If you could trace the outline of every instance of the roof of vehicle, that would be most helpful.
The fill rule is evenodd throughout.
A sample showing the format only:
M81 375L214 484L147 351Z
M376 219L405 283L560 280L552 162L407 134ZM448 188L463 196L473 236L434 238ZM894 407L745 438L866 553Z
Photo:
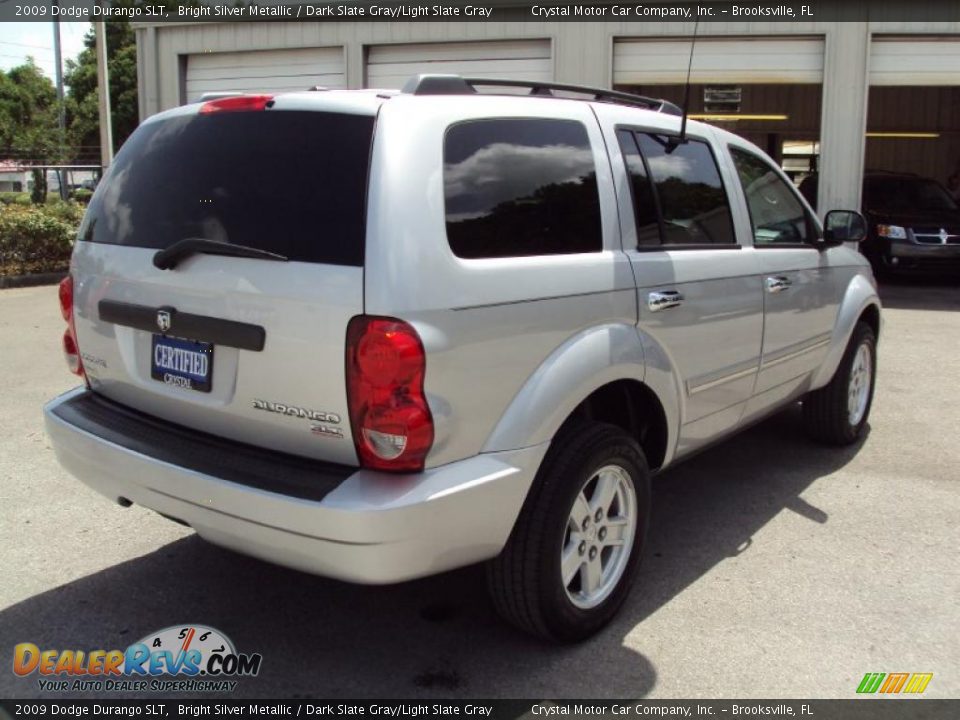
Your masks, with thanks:
M533 102L554 101L583 101L618 105L653 113L673 119L679 128L681 109L669 101L600 88L549 82L483 78L466 78L456 75L430 75L417 75L408 81L402 90L390 89L357 89L347 90L316 87L297 92L272 95L271 108L289 110L307 110L366 115L375 115L382 104L397 97L437 98L455 96L460 100L476 98L497 98L526 99ZM148 122L198 113L205 102L214 102L247 94L223 91L207 94L198 101L159 113L144 122ZM526 89L526 94L517 91Z

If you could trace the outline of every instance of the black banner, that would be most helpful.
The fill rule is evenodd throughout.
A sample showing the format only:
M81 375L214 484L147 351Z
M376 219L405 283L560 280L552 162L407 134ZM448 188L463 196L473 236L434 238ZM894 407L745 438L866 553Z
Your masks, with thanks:
M6 22L55 20L79 22L125 20L147 23L251 21L316 22L369 22L490 21L609 22L613 21L684 22L774 21L781 22L892 21L943 22L960 20L960 0L807 0L803 2L714 1L710 0L641 3L598 0L576 3L548 0L529 2L502 0L480 0L476 2L449 0L414 2L406 0L343 0L331 2L320 0L128 0L58 0L0 0L0 21Z
M260 718L264 717L312 719L334 717L362 718L366 720L410 720L423 717L492 720L559 720L578 718L613 720L640 720L644 718L808 718L820 720L955 720L960 714L960 700L889 699L873 698L842 700L572 700L543 701L531 700L330 700L203 700L188 698L179 700L0 700L0 717L21 719L80 718L117 718L140 717L181 719L203 717Z

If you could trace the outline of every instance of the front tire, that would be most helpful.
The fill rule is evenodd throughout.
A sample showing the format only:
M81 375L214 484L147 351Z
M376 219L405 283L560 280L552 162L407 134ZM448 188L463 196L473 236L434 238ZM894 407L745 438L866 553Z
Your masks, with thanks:
M488 588L495 607L507 621L527 632L555 641L570 642L587 638L608 623L623 604L635 578L649 521L650 475L645 457L637 442L617 427L599 423L581 423L553 441L504 551L487 565Z
M872 403L876 376L876 336L872 328L863 321L856 325L842 360L830 383L825 387L807 394L803 401L803 414L805 429L811 438L830 445L848 445L857 441L861 436L866 425Z

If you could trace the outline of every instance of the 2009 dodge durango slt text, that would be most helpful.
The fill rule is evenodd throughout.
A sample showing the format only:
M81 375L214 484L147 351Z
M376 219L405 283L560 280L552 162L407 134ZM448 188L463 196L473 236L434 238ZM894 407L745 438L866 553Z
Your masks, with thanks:
M868 264L843 241L857 242L866 230L858 213L834 210L822 225L775 164L752 144L721 130L677 117L678 108L649 98L592 90L560 98L556 86L532 85L528 96L497 94L498 81L420 75L401 92L335 91L224 97L167 111L145 121L126 143L90 202L61 293L67 363L86 383L45 406L46 428L65 469L123 506L136 503L187 524L212 543L302 570L363 583L396 582L486 560L490 593L501 615L521 628L562 642L586 637L604 625L624 602L637 571L650 511L650 474L792 402L802 401L806 430L828 444L854 443L867 423L874 383L881 308Z

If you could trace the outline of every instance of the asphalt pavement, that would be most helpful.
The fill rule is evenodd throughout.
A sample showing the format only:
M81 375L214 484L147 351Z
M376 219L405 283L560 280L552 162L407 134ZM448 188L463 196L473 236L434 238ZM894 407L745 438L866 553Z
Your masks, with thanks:
M851 698L866 672L933 672L926 697L960 697L960 333L960 287L904 282L883 289L885 305L876 396L867 437L853 449L825 449L804 439L795 407L666 472L655 480L652 527L638 584L618 619L596 638L576 646L558 647L526 637L500 622L486 599L480 568L390 587L355 586L286 570L208 545L188 530L137 506L123 510L61 471L42 428L42 403L74 385L59 348L63 328L54 286L0 292L0 698L58 697L39 692L36 675L19 679L11 670L13 646L21 641L58 649L113 649L171 625L201 623L223 630L241 651L263 653L261 675L241 681L235 697L546 698L581 697L625 698Z

